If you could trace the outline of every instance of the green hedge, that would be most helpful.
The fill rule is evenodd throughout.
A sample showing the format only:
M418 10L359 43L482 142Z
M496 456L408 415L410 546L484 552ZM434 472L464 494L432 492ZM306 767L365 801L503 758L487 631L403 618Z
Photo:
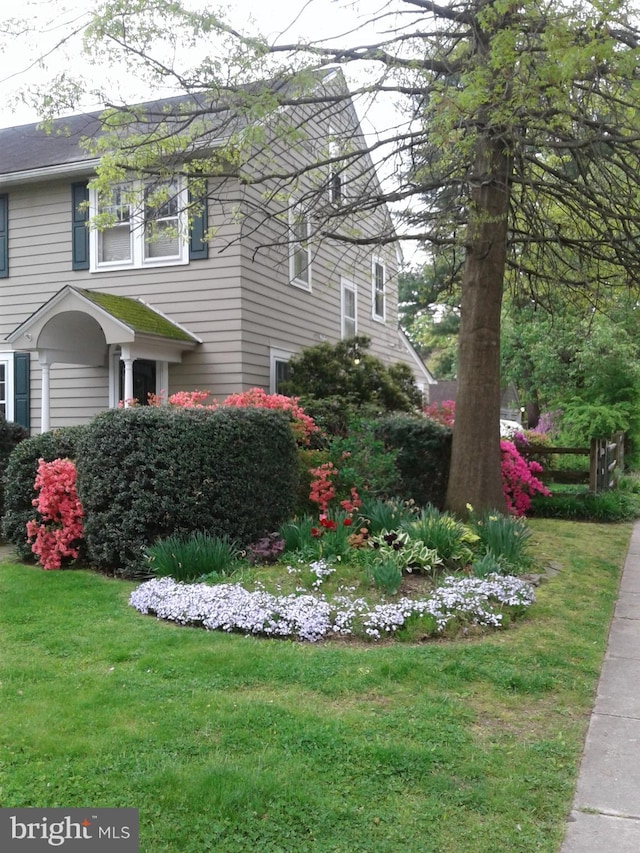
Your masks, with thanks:
M247 408L229 408L214 411L144 407L109 411L97 416L85 431L77 459L79 496L85 512L85 538L91 564L104 571L129 575L142 571L144 549L160 537L197 531L229 537L243 545L264 532L276 529L292 513L297 483L296 445L287 416L279 411Z
M59 458L76 459L78 442L85 429L82 425L55 430L25 439L18 444L12 452L7 463L4 480L4 515L2 519L2 535L5 540L15 545L18 555L24 559L34 559L26 535L26 523L31 519L39 520L39 516L32 502L36 496L34 484L40 458L50 461Z
M419 505L430 503L439 508L443 507L445 501L451 452L451 429L422 416L403 414L394 414L380 419L377 434L387 446L397 452L396 465L400 479L399 486L399 496L405 499L412 499Z
M5 417L0 412L0 517L4 512L4 483L7 465L12 452L18 444L28 438L29 432L22 426L16 423L6 421Z

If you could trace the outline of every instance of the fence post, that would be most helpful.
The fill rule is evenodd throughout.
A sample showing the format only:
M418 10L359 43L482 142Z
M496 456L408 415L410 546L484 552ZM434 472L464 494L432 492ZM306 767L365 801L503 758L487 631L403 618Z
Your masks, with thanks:
M590 444L590 467L589 486L589 490L595 494L598 490L598 440L592 437Z

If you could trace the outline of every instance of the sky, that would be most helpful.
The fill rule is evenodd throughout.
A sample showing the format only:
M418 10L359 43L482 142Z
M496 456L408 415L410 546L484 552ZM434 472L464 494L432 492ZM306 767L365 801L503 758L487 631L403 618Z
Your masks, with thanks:
M79 37L70 41L66 49L53 49L62 38L88 21L89 11L97 0L22 0L18 14L31 20L34 30L24 37L12 39L9 44L0 42L0 127L37 122L41 117L35 109L15 100L21 90L28 93L32 85L46 85L54 72L65 70L87 72L89 67L79 51ZM235 0L225 16L234 27L252 33L258 32L286 44L309 40L316 42L333 37L339 45L367 44L378 41L387 32L402 23L395 11L403 6L399 0L279 0L271 3L258 3L254 0ZM363 129L371 141L385 128L393 128L401 119L389 97L376 103L355 101ZM134 102L174 93L149 90L132 75L119 73L106 88L115 102ZM101 110L104 106L102 102L85 99L80 109L76 108L73 112ZM352 64L347 71L347 78L352 88L361 81L360 72ZM202 0L184 0L196 11L211 5ZM405 255L415 256L416 245L405 246ZM0 30L8 15L7 11L0 11Z
M88 71L88 65L80 57L77 38L71 41L68 49L53 49L60 39L87 20L93 0L23 0L18 14L30 20L34 27L34 32L4 44L0 60L0 127L38 121L38 113L32 108L14 101L20 90L28 92L31 84L45 84L53 72L63 69ZM318 40L338 35L340 44L377 38L396 19L395 15L385 17L382 13L387 4L386 0L281 0L273 3L257 3L253 0L236 0L228 7L227 18L234 26L251 32L257 30L271 38L287 43L308 39ZM154 96L125 73L113 85L131 99ZM201 9L209 5L201 0L187 0L194 9ZM102 103L86 101L82 108L89 110L102 108ZM354 36L354 31L376 17L378 22L363 29L361 34ZM1 11L0 22L8 17L8 12ZM43 56L47 67L43 69L38 59Z

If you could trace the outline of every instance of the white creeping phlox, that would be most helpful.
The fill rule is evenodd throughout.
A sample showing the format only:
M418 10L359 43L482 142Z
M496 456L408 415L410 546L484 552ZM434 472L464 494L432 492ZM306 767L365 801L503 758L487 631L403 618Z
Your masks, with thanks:
M389 603L369 605L364 599L338 596L330 600L318 593L310 593L275 596L262 589L251 592L236 584L184 584L167 577L146 581L131 593L129 604L140 612L185 625L201 626L206 629L274 637L288 637L313 642L332 636L349 635L360 629L366 637L376 640L394 634L412 615L430 615L435 621L437 632L442 632L452 619L460 618L470 625L501 627L503 617L498 608L505 606L525 608L534 603L535 595L531 585L515 577L492 574L483 579L447 577L429 598L417 600L405 598Z

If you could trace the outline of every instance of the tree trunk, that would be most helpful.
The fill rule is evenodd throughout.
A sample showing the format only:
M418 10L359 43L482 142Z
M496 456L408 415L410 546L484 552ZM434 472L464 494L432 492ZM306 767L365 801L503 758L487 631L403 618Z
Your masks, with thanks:
M499 424L500 410L500 318L507 245L509 181L511 164L502 140L479 137L477 148L475 170L475 187L473 191L462 285L461 316L458 350L458 385L451 461L446 503L448 509L463 517L468 514L468 504L477 512L488 510L507 511L502 489Z

